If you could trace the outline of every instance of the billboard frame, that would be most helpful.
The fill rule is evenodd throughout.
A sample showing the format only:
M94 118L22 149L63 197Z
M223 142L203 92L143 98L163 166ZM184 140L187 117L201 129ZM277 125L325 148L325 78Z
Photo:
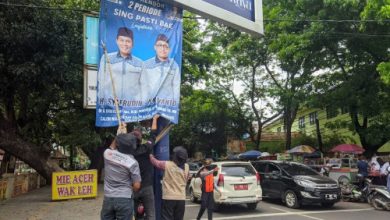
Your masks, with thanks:
M200 0L162 0L170 3L177 4L187 10L216 21L248 33L255 36L263 36L264 34L263 17L262 0L254 0L254 17L255 21L250 20L236 14L214 5L204 1Z

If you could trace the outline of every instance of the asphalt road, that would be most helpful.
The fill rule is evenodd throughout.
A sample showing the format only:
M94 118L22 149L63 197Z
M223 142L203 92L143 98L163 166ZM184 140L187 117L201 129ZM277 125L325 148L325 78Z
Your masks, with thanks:
M214 213L213 220L244 220L248 219L295 220L304 220L308 219L323 220L390 220L390 211L376 211L369 205L365 203L337 202L334 207L325 209L318 205L305 206L300 209L290 209L284 206L281 202L275 201L261 201L256 210L249 211L244 205L226 206L219 211ZM100 219L100 214L103 198L103 187L99 184L99 193L97 198L93 199L79 199L51 202L51 188L47 186L9 200L0 201L0 220L76 220L95 220ZM185 220L191 220L196 218L200 205L186 200ZM203 219L207 219L207 213L204 213Z
M338 202L331 208L324 208L318 205L308 205L304 206L299 209L290 209L286 207L279 201L271 201L267 200L259 203L257 209L252 211L247 209L245 205L224 206L219 212L214 212L213 219L216 220L232 220L251 219L292 220L303 220L307 219L324 220L338 220L342 219L365 220L386 220L390 219L390 211L380 211L374 210L371 206L366 203ZM186 205L186 211L184 219L189 220L196 219L200 204L193 203L187 200ZM205 212L202 219L207 219L207 213Z

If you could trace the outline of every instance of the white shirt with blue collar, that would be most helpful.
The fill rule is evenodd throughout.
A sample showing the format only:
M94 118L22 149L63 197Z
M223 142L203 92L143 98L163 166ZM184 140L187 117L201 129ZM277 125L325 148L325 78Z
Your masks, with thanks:
M178 105L180 97L180 82L181 78L180 73L180 68L178 64L173 59L169 59L166 61L162 61L157 58L157 56L145 61L144 69L145 69L141 77L142 100L145 101L152 100L156 98L162 99L170 101L175 101Z
M107 54L110 61L112 73L115 84L116 94L119 100L134 101L141 101L140 86L141 88L140 79L140 75L141 77L143 63L142 60L132 55L126 57L122 57L119 52L113 52ZM98 99L104 98L107 99L113 98L113 92L109 69L108 64L107 66L105 55L101 57L98 74Z

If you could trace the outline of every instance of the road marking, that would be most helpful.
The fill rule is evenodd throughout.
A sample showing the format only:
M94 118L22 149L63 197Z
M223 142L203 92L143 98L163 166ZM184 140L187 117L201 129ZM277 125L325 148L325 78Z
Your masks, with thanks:
M372 208L366 208L364 209L356 209L336 210L316 211L291 212L275 213L266 214L246 215L237 216L221 217L212 218L215 220L227 220L231 219L235 220L240 219L244 219L260 217L266 217L281 216L296 215L300 216L310 214L319 214L328 213L347 212L355 212L364 211L375 210ZM309 216L309 217L314 218L316 217L313 217Z
M201 205L194 204L192 205L185 205L185 207L197 207Z
M287 212L292 212L290 211L279 208L275 208L277 207L270 206L270 208L280 211Z
M285 210L280 208L272 207L272 206L269 208L274 209L280 211L282 211L286 213L295 213L288 210ZM303 216L304 217L313 219L318 220L324 220L320 218L319 218L306 215L302 214L298 214L299 216Z

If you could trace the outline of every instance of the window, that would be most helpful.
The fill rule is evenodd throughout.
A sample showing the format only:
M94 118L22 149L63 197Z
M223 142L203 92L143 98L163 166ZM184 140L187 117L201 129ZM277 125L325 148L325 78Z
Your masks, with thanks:
M281 164L280 166L288 173L293 176L302 175L318 175L318 173L313 170L309 167L305 165L301 164L289 164L285 163L287 164Z
M299 118L299 128L301 129L305 127L305 124L304 117L305 116Z
M260 163L255 163L254 166L258 172L263 174L264 172L265 174L266 166L268 164L264 163L258 162Z
M317 112L316 111L309 114L309 123L311 124L315 124L315 122L317 118Z
M330 106L326 108L326 111L327 119L329 119L337 116L338 112L339 111L335 108L331 106Z
M272 164L268 164L268 166L267 173L271 173L275 172L280 173L281 172L279 168L276 166Z
M255 170L249 165L230 164L228 165L222 165L222 170L221 172L226 174L228 176L252 176L256 174Z

